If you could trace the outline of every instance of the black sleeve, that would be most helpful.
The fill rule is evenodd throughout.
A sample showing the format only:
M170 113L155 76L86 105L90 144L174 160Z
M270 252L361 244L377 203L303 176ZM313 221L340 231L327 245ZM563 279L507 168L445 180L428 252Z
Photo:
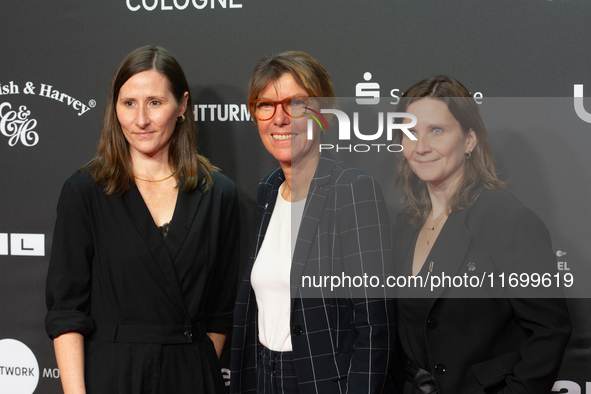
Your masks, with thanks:
M72 177L67 181L62 190L57 209L57 218L54 230L52 249L46 284L46 302L48 311L45 321L47 335L52 339L66 332L76 331L86 336L92 332L94 324L88 314L90 303L91 267L94 251L91 221L89 211L88 201L81 191L83 184Z
M205 315L205 324L209 332L229 332L232 328L233 311L236 295L239 268L240 244L240 215L237 191L233 183L226 178L226 181L230 183L231 187L225 187L220 196L223 206L221 213L219 230L217 255L212 276L212 281L209 294L207 298L208 302Z
M571 324L565 299L559 297L563 294L554 287L536 291L547 291L549 296L558 298L539 298L545 294L535 293L536 298L509 297L516 319L529 336L518 351L522 359L515 366L513 375L507 378L507 385L502 393L536 392L534 393L548 392L557 377L565 349L571 334ZM551 272L556 269L556 261L552 252L550 235L545 225L537 215L527 208L521 207L512 212L511 229L504 237L505 248L502 258L514 272L529 272L534 270L540 273Z

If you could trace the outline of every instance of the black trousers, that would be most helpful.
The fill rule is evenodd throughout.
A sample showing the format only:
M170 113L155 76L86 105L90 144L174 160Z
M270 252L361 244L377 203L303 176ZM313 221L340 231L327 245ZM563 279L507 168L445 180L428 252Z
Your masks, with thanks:
M261 345L260 348L262 349L259 355L257 369L257 393L262 394L298 394L298 388L295 368L293 360L293 356L292 352L280 352L271 350Z

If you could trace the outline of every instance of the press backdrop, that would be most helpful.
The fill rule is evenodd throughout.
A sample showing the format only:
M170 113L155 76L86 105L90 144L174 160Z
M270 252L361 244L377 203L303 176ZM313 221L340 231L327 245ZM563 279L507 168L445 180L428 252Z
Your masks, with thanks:
M241 200L243 257L247 255L254 234L255 192L259 179L277 165L261 145L245 103L249 74L259 58L288 50L306 51L320 61L331 75L338 97L379 96L393 104L404 90L419 80L439 74L452 75L465 84L481 103L498 167L514 194L543 218L552 235L558 271L581 272L589 263L591 224L590 204L591 159L587 153L591 140L591 101L580 99L579 112L575 111L575 84L579 96L591 95L591 2L580 0L467 1L235 0L108 0L4 1L0 4L0 332L0 393L62 393L52 345L45 335L43 323L45 312L44 289L58 197L63 182L93 156L96 148L110 80L122 58L133 49L148 44L164 46L175 55L183 67L192 89L201 151L237 184ZM568 301L575 329L555 389L570 393L591 393L591 301L583 294ZM402 208L390 175L379 179L387 196L392 216ZM391 155L381 156L380 168L392 175L397 162ZM529 110L526 98L551 98ZM368 156L352 155L346 157L363 164ZM591 285L582 274L579 283Z

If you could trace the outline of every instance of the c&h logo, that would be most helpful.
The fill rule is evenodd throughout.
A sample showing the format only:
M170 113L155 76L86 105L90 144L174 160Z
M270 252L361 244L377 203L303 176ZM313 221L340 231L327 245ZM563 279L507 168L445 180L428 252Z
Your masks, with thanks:
M10 147L14 146L19 142L28 147L34 146L38 143L39 139L38 133L34 130L37 125L37 121L34 119L29 119L31 112L26 106L22 105L19 107L18 112L12 109L11 103L5 102L0 105L0 133L9 138L8 143Z

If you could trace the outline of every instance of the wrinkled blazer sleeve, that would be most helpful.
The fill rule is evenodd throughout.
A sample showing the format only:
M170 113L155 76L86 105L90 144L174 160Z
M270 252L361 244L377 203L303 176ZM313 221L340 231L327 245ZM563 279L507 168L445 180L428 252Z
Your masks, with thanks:
M84 181L80 176L75 175L66 182L62 190L57 209L57 217L53 235L52 251L48 271L46 289L46 302L48 311L45 321L47 335L52 339L66 332L74 331L86 336L92 332L94 324L89 315L90 300L91 265L94 254L94 247L91 218L89 211L90 207Z
M234 306L236 295L236 285L238 281L238 270L240 250L240 216L238 196L234 183L228 184L218 199L225 205L219 218L220 224L218 252L218 258L215 264L214 272L211 281L215 284L210 291L204 317L204 322L209 332L231 332Z
M530 334L519 350L521 358L514 368L513 374L507 378L506 386L502 393L544 393L551 387L558 374L565 348L570 337L571 327L568 310L564 298L530 298L514 297L510 296L509 300L520 325ZM512 272L536 272L540 274L555 272L556 263L551 247L551 240L548 230L540 218L527 207L519 207L512 212L510 224L503 238L504 250L499 257ZM562 297L562 292L549 288L541 290L550 292L557 297Z

